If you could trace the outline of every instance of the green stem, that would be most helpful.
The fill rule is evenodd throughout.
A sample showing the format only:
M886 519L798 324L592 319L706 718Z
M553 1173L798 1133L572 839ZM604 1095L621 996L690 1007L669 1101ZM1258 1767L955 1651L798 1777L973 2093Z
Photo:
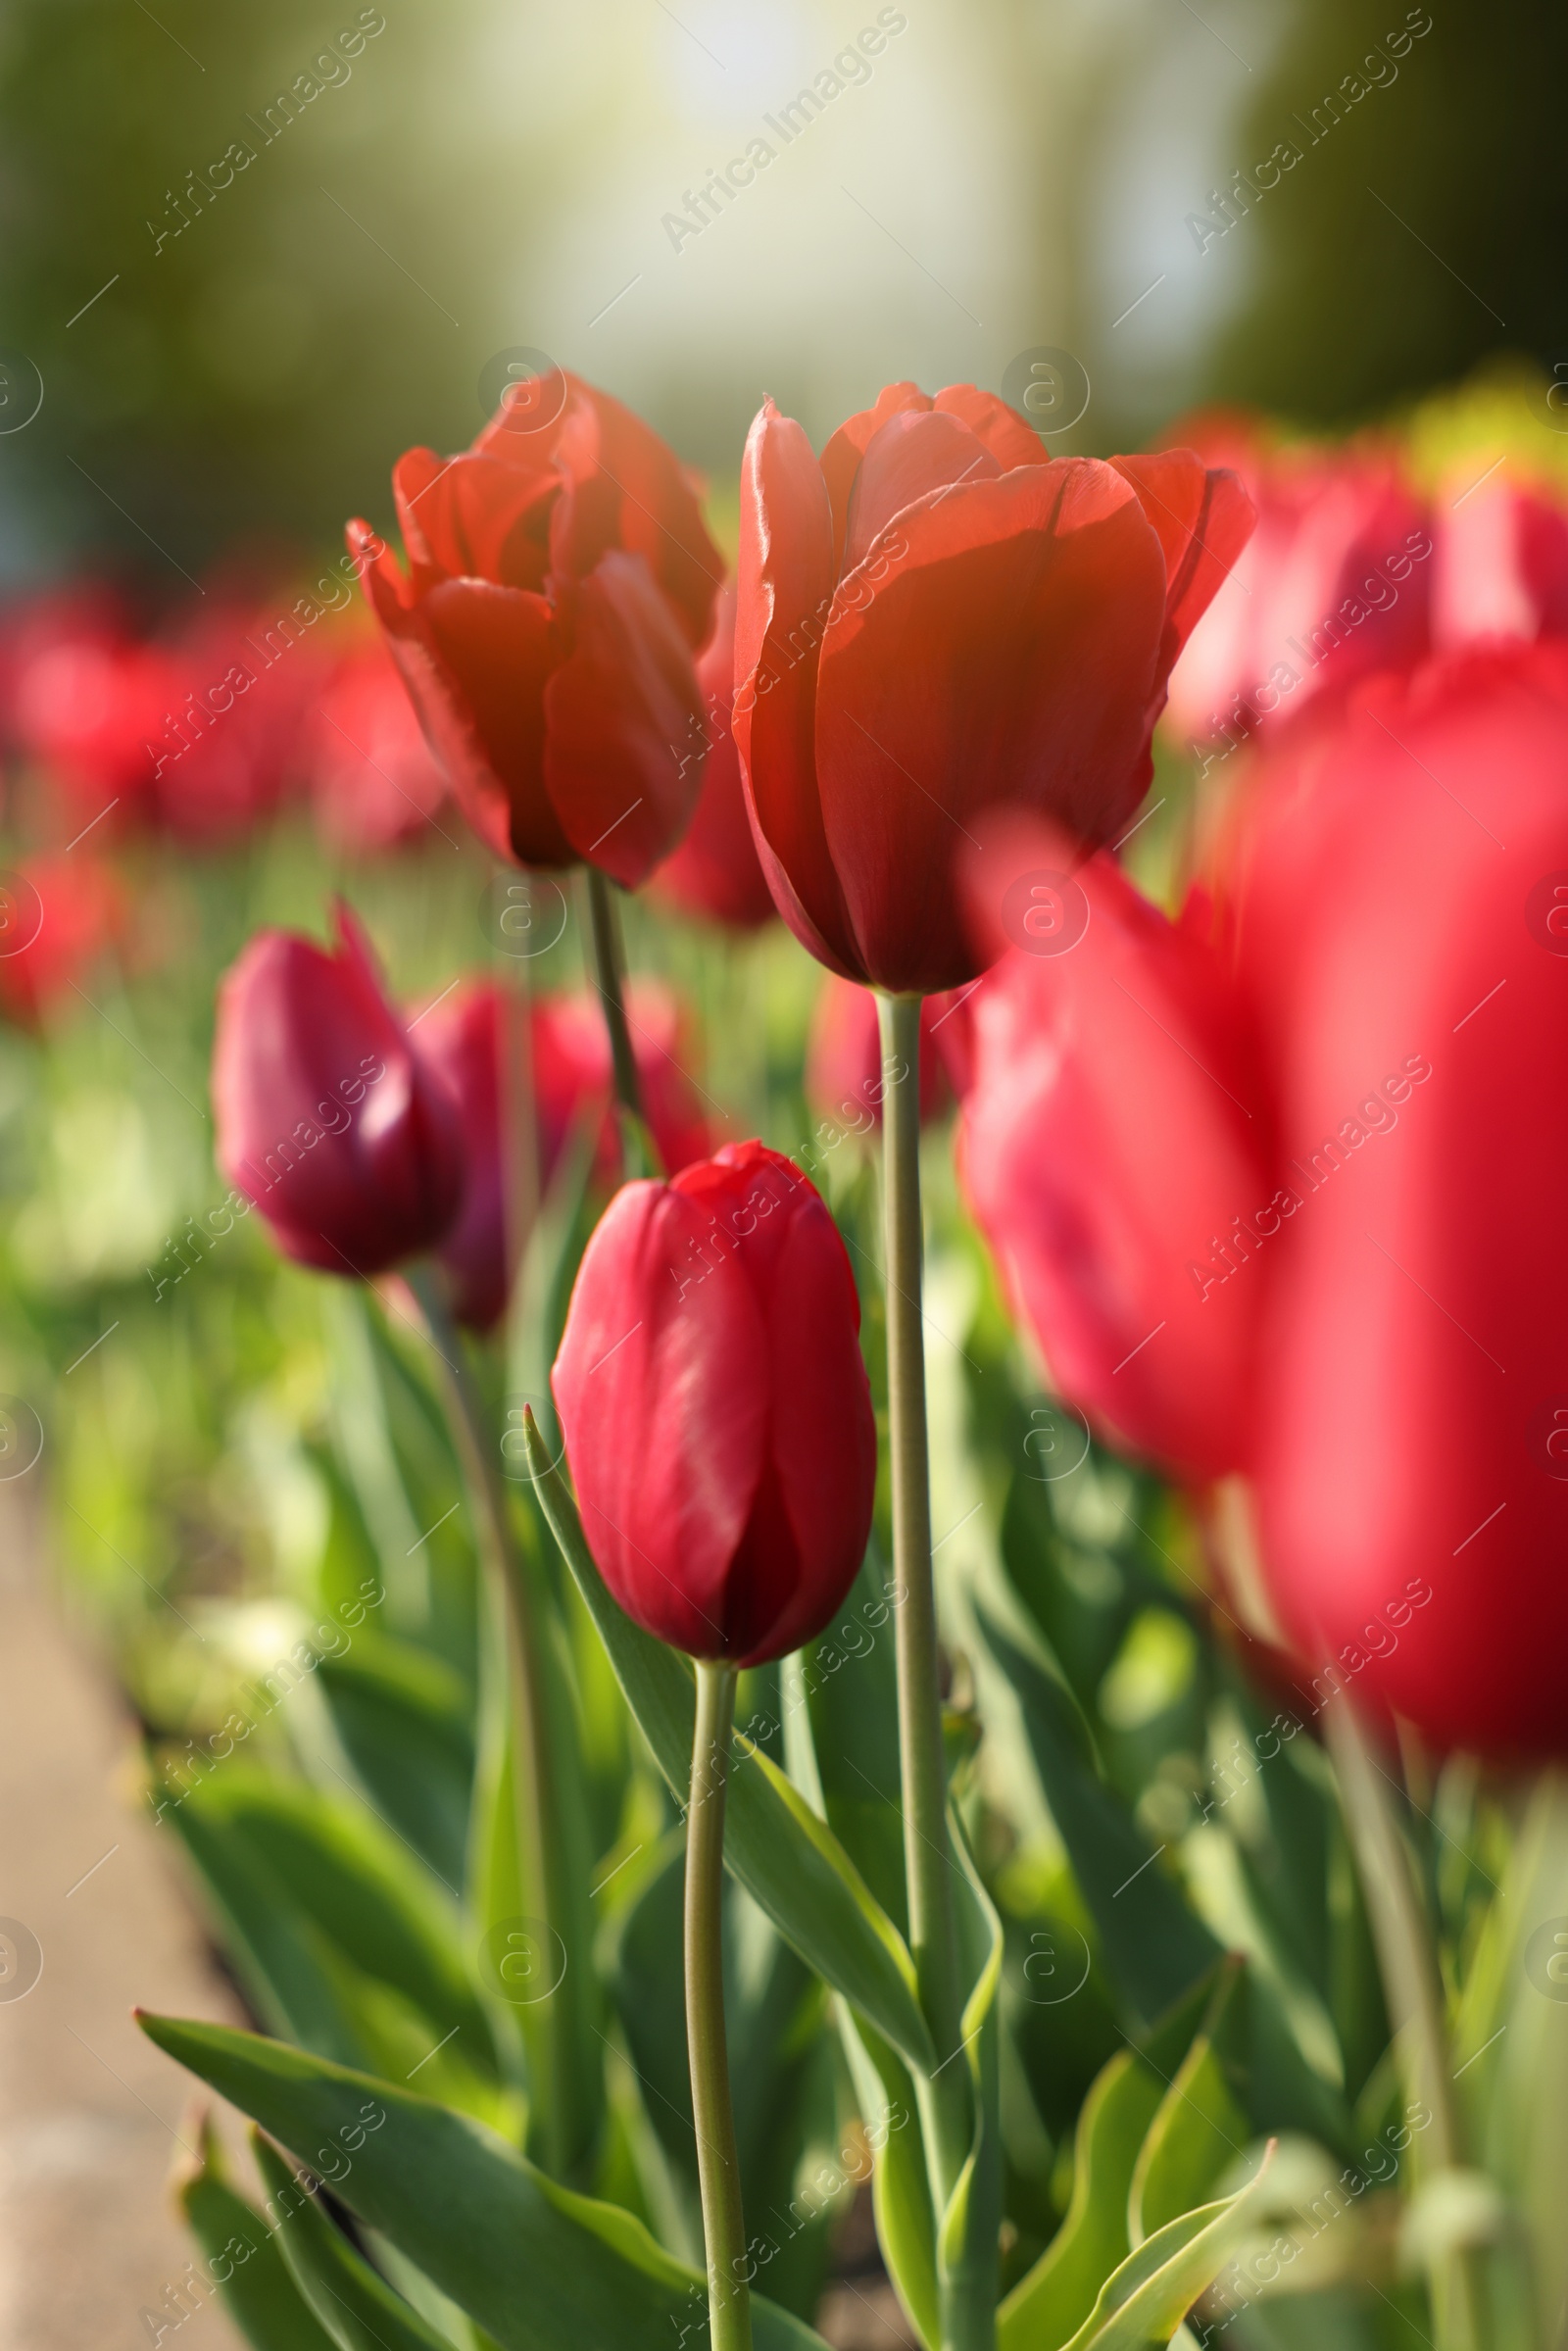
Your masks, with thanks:
M1465 2160L1460 2120L1454 2096L1442 1984L1429 1922L1390 1793L1390 1784L1368 1742L1348 1692L1341 1691L1325 1709L1323 1720L1369 1916L1389 2008L1411 2096L1428 2105L1432 2118L1426 2151L1431 2172L1458 2168ZM1439 2351L1481 2351L1488 2338L1483 2324L1483 2287L1475 2254L1462 2249L1448 2255L1431 2282Z
M435 1267L418 1263L404 1272L425 1318L438 1358L447 1416L475 1522L477 1546L487 1577L501 1596L507 1633L514 1757L514 1787L522 1884L542 1922L567 1952L566 1969L555 1992L518 2012L530 2057L529 2149L552 2176L585 2184L584 2168L591 2157L596 2109L591 2087L579 2079L577 2015L582 1975L563 1846L549 1795L556 1768L536 1595L510 1523L507 1500L496 1464L498 1452Z
M698 1658L696 1720L688 1815L684 1913L686 2019L692 2098L707 2259L711 2351L752 2351L749 2288L745 2274L746 2236L728 2071L722 1970L722 1891L724 1816L737 1672L722 1662Z
M955 1867L947 1828L947 1772L942 1727L931 1535L921 1292L923 1244L919 1168L919 1053L921 999L913 995L878 998L883 1057L887 1334L895 1574L901 1589L896 1646L906 1886L911 1949L923 2007L940 2062L928 2089L927 2139L939 2221L973 2143L973 2111L969 2068L961 2050L961 2011L954 1897Z
M524 1308L518 1272L539 1212L539 1174L536 1108L533 1079L531 1002L525 971L514 967L498 976L497 1042L500 1068L505 1213L504 1236L508 1302L508 1353L511 1357L512 1318Z
M601 999L611 1047L615 1098L619 1106L640 1120L644 1116L641 1087L624 1006L623 986L624 961L618 916L607 876L598 868L590 864L584 868L594 955L595 982Z

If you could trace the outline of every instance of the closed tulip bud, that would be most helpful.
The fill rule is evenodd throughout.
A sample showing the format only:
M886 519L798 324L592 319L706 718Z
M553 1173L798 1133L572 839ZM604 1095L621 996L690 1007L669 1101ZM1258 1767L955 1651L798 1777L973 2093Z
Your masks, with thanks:
M349 524L349 543L417 715L469 823L500 857L549 868L589 861L625 886L638 885L678 841L697 800L706 738L692 652L708 638L723 565L704 526L695 491L666 445L617 401L560 371L539 380L534 402L503 409L468 451L447 462L424 448L407 452L394 468L394 489L410 568L408 574L363 521Z
M1190 451L1117 460L1051 459L1026 421L992 395L960 384L931 399L901 383L833 434L818 463L801 427L766 403L751 429L743 468L734 724L760 855L781 915L813 955L841 974L894 992L933 993L971 981L982 967L961 917L954 855L986 833L988 810L1021 808L1089 845L1114 840L1147 791L1151 739L1175 657L1249 534L1252 511L1233 474L1210 470Z
M380 982L368 943L350 912L339 906L335 953L294 933L267 930L252 940L220 986L212 1084L220 1163L226 1179L262 1210L282 1251L311 1266L347 1275L369 1276L436 1246L452 1223L462 1196L465 1168L458 1113L445 1088L424 1066Z
M859 1567L869 1532L876 1471L876 1428L858 1342L858 1301L845 1247L817 1192L787 1159L752 1141L688 1167L667 1184L642 1181L623 1186L591 1239L579 1271L552 1381L587 1538L612 1592L643 1629L693 1654L749 1666L778 1656L811 1639L843 1600Z

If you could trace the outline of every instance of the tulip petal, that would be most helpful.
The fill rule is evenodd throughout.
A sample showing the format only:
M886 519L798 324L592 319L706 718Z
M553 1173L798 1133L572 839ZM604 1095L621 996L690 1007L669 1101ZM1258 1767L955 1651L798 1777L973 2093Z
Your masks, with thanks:
M934 401L936 411L956 416L985 444L1005 471L1024 465L1049 463L1049 455L1036 431L1019 414L997 396L971 385L957 384L940 390Z
M1129 484L1107 465L1061 459L935 494L898 517L906 551L879 582L873 558L841 585L821 647L815 736L823 828L865 970L882 988L930 992L962 984L981 968L962 933L951 871L956 851L976 841L982 810L1008 802L1052 817L1075 837L1103 841L1122 825L1146 787L1148 720L1164 619L1165 578L1161 547Z
M1225 469L1209 469L1192 450L1180 449L1156 454L1116 458L1110 462L1132 484L1161 544L1167 571L1167 626L1161 653L1162 673L1166 673L1250 536L1256 520L1255 509L1237 475Z
M879 430L867 447L852 490L841 568L851 569L861 562L875 539L903 509L931 492L971 480L994 478L1004 468L981 441L958 418L934 412L900 414Z
M627 887L636 887L680 839L701 789L704 737L701 699L691 655L670 608L641 557L612 551L583 582L562 586L563 612L569 616L571 650L545 687L544 781L573 851Z
M711 1231L702 1206L672 1187L636 1181L621 1188L595 1233L552 1377L586 1533L608 1586L637 1622L694 1654L725 1654L725 1581L764 1468L767 1423L767 1337L751 1287L720 1248L704 1254Z
M852 416L831 435L822 452L820 469L831 507L833 534L833 569L835 577L841 567L851 495L861 459L872 438L894 416L928 413L934 404L913 382L902 381L884 387L873 408Z
M769 1655L785 1654L821 1624L825 1603L845 1592L860 1566L861 1533L870 1520L876 1474L875 1427L866 1407L868 1381L855 1334L858 1325L858 1298L845 1249L825 1205L813 1195L802 1199L790 1218L772 1273L771 1296L783 1303L767 1315L773 1349L773 1398L768 1449L777 1510L799 1567L782 1611L762 1585L748 1598L758 1637L738 1645L742 1656L760 1640ZM751 1541L734 1568L733 1583L760 1566L767 1553Z
M704 523L698 495L669 446L634 414L612 397L570 376L571 396L557 440L557 461L571 487L564 506L552 558L556 568L585 578L612 547L644 557L652 575L678 617L689 648L695 651L709 639L725 565Z
M811 955L848 978L865 978L823 829L816 781L814 744L817 650L833 592L832 516L823 480L805 432L767 402L751 428L743 465L733 728L760 859L783 918Z
M379 598L375 601L390 646L426 735L471 826L502 857L548 866L573 863L573 849L558 820L544 781L544 690L559 660L559 641L549 606L542 597L474 580L452 580L431 589L394 631Z
M427 449L410 452L394 466L394 490L401 524L419 591L444 578L472 578L538 592L543 586L548 565L549 518L563 487L556 473L529 473L488 457L466 453L442 465Z
M1248 1262L1260 1244L1233 1238L1234 1219L1281 1227L1265 1151L1268 1123L1256 1082L1241 1051L1236 1013L1221 960L1142 899L1109 857L1097 856L1079 872L1092 916L1076 948L1055 957L1012 951L983 980L971 1001L976 1076L964 1103L959 1158L964 1193L1065 1398L1104 1432L1189 1478L1206 1480L1247 1463L1255 1385L1254 1342L1267 1268ZM1237 1272L1220 1252L1218 1235L1230 1242Z

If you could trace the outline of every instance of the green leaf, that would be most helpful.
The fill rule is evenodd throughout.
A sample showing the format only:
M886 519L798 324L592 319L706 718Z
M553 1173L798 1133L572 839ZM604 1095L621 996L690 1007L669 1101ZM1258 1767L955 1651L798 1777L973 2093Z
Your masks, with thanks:
M1270 2141L1256 2178L1237 2195L1200 2207L1167 2224L1118 2267L1102 2287L1091 2316L1061 2351L1143 2351L1151 2343L1167 2343L1190 2309L1221 2271L1231 2248L1243 2232L1274 2155L1274 2141Z
M211 2134L204 2131L203 2162L176 2184L176 2199L200 2246L227 2313L253 2351L337 2351L332 2338L322 2331L297 2290L268 2222L225 2182L217 2169Z
M341 2351L453 2351L449 2339L435 2330L377 2274L328 2218L314 2193L297 2180L293 2167L262 2132L253 2131L253 2145L269 2202L281 2214L275 2241L301 2297Z
M1132 2049L1123 2049L1106 2064L1085 2101L1077 2126L1072 2197L1060 2229L1039 2261L1003 2301L998 2316L998 2351L1055 2351L1091 2313L1103 2280L1128 2254L1128 2199L1140 2149L1161 2102L1165 2083Z
M1250 2137L1248 2121L1233 2094L1213 2037L1219 2022L1216 2014L1194 2041L1164 2096L1141 2149L1129 2192L1129 2236L1135 2245L1155 2234L1165 2225L1202 2202L1231 2164L1243 2153ZM1227 1970L1215 1998L1224 2006L1236 1980L1235 1971Z
M1083 1717L1065 1684L1017 1644L992 1615L976 1611L986 1643L1019 1698L1028 1744L1049 1806L1097 1927L1109 1973L1137 2019L1152 2023L1215 1963L1222 1949L1163 1870L1121 1799L1100 1778Z
M339 1740L371 1804L446 1884L462 1884L474 1760L469 1692L459 1673L427 1650L382 1636L362 1635L343 1655L322 1657L316 1672Z
M975 2121L972 2147L937 2230L938 2266L950 2305L970 2313L967 2331L975 2340L988 2329L997 2299L999 2230L1002 2217L1002 2155L999 2113L999 1991L1004 1945L1000 1920L982 1885L956 1811L950 1812L948 1829L963 1885L955 1911L961 1976L967 1989L960 2019L962 2059L970 2074Z
M248 1938L273 1967L290 1923L285 1915L271 1932L257 1913L263 1890L282 1887L285 1911L304 1918L360 1971L392 1986L430 2018L435 2034L461 2033L466 2064L482 2073L495 2072L490 2033L465 1965L458 1913L416 1862L363 1809L304 1787L291 1786L237 1760L203 1783L174 1816L199 1863L232 1913L243 1906Z
M935 2226L928 2173L912 2077L897 2054L858 2016L843 2016L843 2037L862 2121L875 2126L883 2140L876 2156L872 2180L873 2208L879 2246L902 2306L922 2342L934 2351L940 2336Z
M617 2351L670 2351L671 2331L707 2309L701 2278L662 2251L633 2215L559 2187L481 2123L389 2084L276 2042L222 2027L139 2014L140 2026L159 2046L196 2073L312 2168L333 2175L334 2191L365 2225L382 2233L443 2292L480 2324L504 2351L577 2351L601 2343ZM758 2351L823 2351L821 2337L778 2307L754 2295L753 2318Z
M728 1794L725 1862L808 1966L839 1991L910 2065L924 2074L936 2063L906 1944L832 1833L767 1756L738 1734ZM627 1700L678 1803L686 1801L695 1723L695 1688L688 1662L634 1625L610 1595L590 1552L571 1495L547 1457L531 1419L524 1424L539 1497L552 1531L603 1637Z
M814 1786L791 1768L791 1775L812 1800L819 1791L823 1815L890 1919L904 1932L906 1896L893 1619L886 1576L873 1545L837 1618L785 1667L782 1690L789 1751L803 1726L808 1726Z

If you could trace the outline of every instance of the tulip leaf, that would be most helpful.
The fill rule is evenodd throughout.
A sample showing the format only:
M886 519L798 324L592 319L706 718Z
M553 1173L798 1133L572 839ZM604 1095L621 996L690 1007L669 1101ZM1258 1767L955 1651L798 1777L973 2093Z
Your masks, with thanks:
M584 2344L613 2345L615 2351L666 2351L683 2324L706 2318L706 2288L697 2273L667 2256L632 2214L557 2185L483 2124L392 2084L261 2036L220 2026L140 2014L148 2037L254 2119L272 2138L328 2179L337 2197L492 2336L500 2351L581 2351ZM778 2306L754 2295L753 2322L758 2351L823 2351L821 2337Z
M936 2260L936 2234L924 2143L912 2077L898 2055L858 2016L844 2018L843 2040L862 2119L875 2140L880 2137L872 2179L873 2209L879 2246L900 2302L923 2344L933 2351L941 2338Z
M1102 2282L1129 2251L1127 2217L1130 2188L1144 2138L1160 2105L1164 2083L1134 2050L1124 2048L1107 2062L1086 2098L1077 2123L1072 2196L1063 2224L1040 2259L1003 2301L998 2316L998 2351L1056 2351L1090 2315Z
M297 2180L294 2168L265 2134L255 2131L252 2137L258 2167L270 2201L281 2214L276 2240L299 2295L340 2351L453 2351L449 2338L430 2327L370 2266L329 2219L314 2193Z
M729 1788L725 1862L805 1961L851 2003L919 2072L928 2073L936 2061L915 1989L913 1968L904 1941L833 1834L769 1758L738 1734ZM596 1566L567 1487L548 1458L530 1415L524 1427L542 1509L603 1639L633 1714L678 1802L687 1796L695 1720L695 1686L688 1662L633 1624L612 1598Z
M970 2076L975 2120L970 2150L937 2231L938 2271L949 2306L970 2313L964 2332L974 2338L990 2330L997 2298L999 2229L1002 2218L1002 2158L999 2112L1000 2023L998 2005L1004 1943L1000 1920L981 1883L957 1813L949 1815L949 1837L958 1863L961 1890L956 1906L960 1968L968 1988L960 2018L960 2048L951 2061L965 2064Z
M1187 2313L1219 2274L1233 2245L1245 2230L1275 2152L1271 2139L1256 2177L1238 2194L1204 2205L1166 2224L1124 2261L1106 2280L1087 2321L1060 2351L1145 2351L1150 2343L1167 2343Z
M1125 1806L1099 1775L1084 1720L1066 1685L1014 1641L996 1619L981 1608L977 1619L990 1651L1019 1699L1029 1749L1049 1806L1097 1927L1110 1976L1137 2020L1150 2024L1182 1995L1220 1957L1221 1947L1167 1876Z
M210 2134L204 2131L203 2161L176 2183L176 2200L201 2249L227 2314L253 2351L339 2351L334 2339L320 2328L297 2290L269 2223L220 2177ZM171 2331L184 2322L177 2316L167 2321ZM143 2313L156 2328L161 2313Z
M271 2006L302 2038L318 2039L323 2025L300 2001L319 1999L295 1949L301 1923L360 1975L377 1981L416 2007L434 2028L429 2040L461 2032L463 2061L468 2070L493 2077L496 2057L485 2016L471 1988L461 1943L458 1914L418 1864L359 1808L305 1787L290 1785L237 1760L197 1787L172 1816L215 1897L240 1931L254 1967L264 1976Z
M1220 2016L1238 1979L1237 1970L1224 1970L1205 2027L1193 2043L1164 2095L1141 2148L1129 2189L1128 2229L1134 2246L1156 2233L1161 2227L1199 2205L1245 2148L1250 2134L1248 2120L1235 2098L1215 2043Z
M316 1672L340 1743L371 1806L398 1835L406 1838L435 1875L452 1884L461 1884L474 1765L467 1689L455 1669L427 1650L385 1636L366 1634L341 1655L322 1655Z

